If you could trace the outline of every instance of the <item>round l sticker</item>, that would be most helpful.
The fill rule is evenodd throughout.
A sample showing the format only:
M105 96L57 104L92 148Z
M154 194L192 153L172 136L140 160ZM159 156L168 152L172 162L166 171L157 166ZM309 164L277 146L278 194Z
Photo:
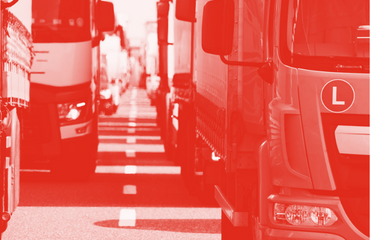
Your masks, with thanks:
M353 88L347 81L340 79L334 79L325 84L321 91L321 99L322 103L327 110L331 112L337 113L341 113L346 111L353 105L355 98L355 93Z

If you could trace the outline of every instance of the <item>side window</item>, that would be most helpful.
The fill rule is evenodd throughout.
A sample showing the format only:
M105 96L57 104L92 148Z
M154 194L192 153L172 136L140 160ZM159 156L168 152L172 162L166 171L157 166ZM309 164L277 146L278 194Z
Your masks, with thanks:
M96 28L95 23L96 25L95 21L96 19L95 14L96 0L90 0L90 12L91 10L90 19L90 29L92 38L96 36Z
M274 22L275 16L275 4L276 4L275 0L271 0L270 2L270 6L268 10L269 19L268 24L268 37L267 35L268 43L268 53L271 58L273 56L274 42L274 28L275 20Z
M265 15L265 8L266 6L265 1L253 0L243 0L243 5L244 3L243 9L244 13L243 14L244 21L243 22L243 40L244 38L243 49L244 55L243 60L246 61L259 62L263 61L263 40L264 36L263 36L265 20L264 13Z
M264 46L266 39L265 33L267 34L266 28L267 24L265 15L268 14L268 4L264 3L267 1L255 0L243 0L243 54L243 61L252 62L260 62L264 61L266 48ZM242 70L242 80L243 78L242 87L243 119L250 127L245 131L256 134L264 134L264 114L263 110L264 104L263 97L264 81L259 76L256 71L256 68L250 67L244 67Z

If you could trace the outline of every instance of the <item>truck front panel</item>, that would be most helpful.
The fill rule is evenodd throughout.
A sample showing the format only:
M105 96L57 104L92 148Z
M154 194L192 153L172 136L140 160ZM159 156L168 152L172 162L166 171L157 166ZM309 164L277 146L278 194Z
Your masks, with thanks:
M34 64L32 69L31 82L49 86L64 87L81 84L91 81L92 65L91 63L92 53L91 41L84 41L86 42L64 43L34 43L35 57Z
M82 153L86 147L86 152L93 150L92 145L94 141L92 133L92 99L90 85L89 83L65 88L52 87L33 83L31 86L31 98L32 104L29 111L25 112L24 127L24 141L23 150L25 153L22 162L22 168L31 167L33 168L38 166L43 167L47 166L53 158L59 158L63 157L63 146L68 142L75 141L71 146L75 145L79 147ZM63 113L63 109L60 108L65 105L68 107L74 105L67 113ZM72 118L62 117L70 114ZM79 112L78 116L73 114Z

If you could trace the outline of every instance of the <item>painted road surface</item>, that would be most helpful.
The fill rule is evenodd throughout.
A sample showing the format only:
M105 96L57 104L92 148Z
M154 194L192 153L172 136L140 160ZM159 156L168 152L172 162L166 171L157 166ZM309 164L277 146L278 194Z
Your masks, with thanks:
M69 182L52 180L49 172L21 172L20 203L12 218L2 239L9 240L23 240L30 239L41 240L48 239L52 240L85 239L93 240L116 239L221 239L220 230L220 209L214 204L200 202L197 197L188 195L180 175L180 168L176 166L170 161L166 160L163 145L159 135L159 130L155 122L156 112L146 95L145 89L131 88L122 95L121 102L116 114L108 117L102 116L99 123L99 150L98 165L95 173L87 181Z

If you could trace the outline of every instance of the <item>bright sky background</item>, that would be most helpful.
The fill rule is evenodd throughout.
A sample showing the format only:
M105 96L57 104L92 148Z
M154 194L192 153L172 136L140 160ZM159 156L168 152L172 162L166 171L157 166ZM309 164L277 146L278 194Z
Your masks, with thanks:
M128 19L127 31L127 35L130 40L131 44L135 44L134 42L144 38L145 34L145 22L150 21L156 21L156 4L157 0L107 0L114 3L115 10L117 18L119 23L122 24L121 22L124 18Z

